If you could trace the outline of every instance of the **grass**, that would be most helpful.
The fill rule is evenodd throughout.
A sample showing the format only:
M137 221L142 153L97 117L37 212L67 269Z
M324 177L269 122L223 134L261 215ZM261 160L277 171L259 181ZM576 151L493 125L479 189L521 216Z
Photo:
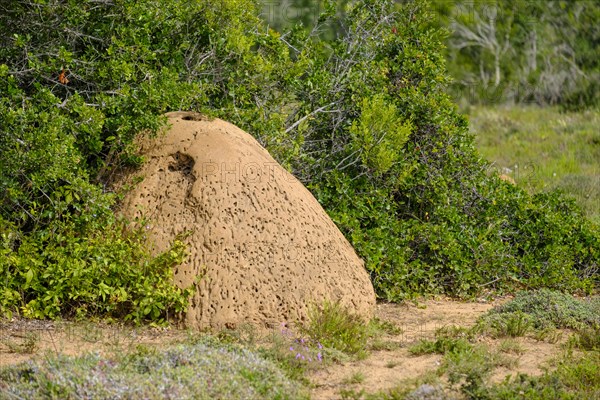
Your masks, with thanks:
M309 322L301 328L301 333L313 342L318 343L327 348L331 348L352 356L358 359L365 358L368 354L367 349L367 345L369 337L369 325L358 316L352 313L340 304L326 301L320 306L313 306L309 312Z
M536 291L520 291L512 301L496 307L480 318L473 328L465 328L452 326L439 329L433 340L422 340L408 349L414 356L436 353L442 355L442 364L436 372L439 378L445 377L447 383L424 385L427 391L434 393L436 387L440 388L433 398L453 398L495 400L523 399L540 400L569 399L600 399L600 297L580 300L563 293L543 289ZM518 356L524 354L526 348L513 338L527 335L548 340L559 334L558 328L572 330L573 334L565 346L566 350L555 362L553 370L547 369L542 376L530 376L522 374L513 377L509 376L501 383L492 383L490 377L498 367L513 369L518 365ZM375 400L422 399L429 398L409 389L406 383L391 390L376 393L364 398ZM496 350L477 342L485 335L493 337L508 337L499 343ZM573 348L577 348L579 352L572 352Z
M2 344L6 345L10 353L25 354L32 354L37 351L40 339L40 335L35 332L28 332L23 336L21 341L11 340L7 338L2 341Z
M521 355L525 353L525 349L522 344L518 342L513 339L506 339L501 342L498 349L501 352L509 354Z
M366 378L364 374L359 371L354 373L345 379L344 379L343 383L348 385L359 384L364 382Z
M507 379L500 384L487 387L482 398L492 400L499 400L524 399L528 400L579 399L600 399L600 352L591 352L581 356L566 356L559 364L555 371L548 371L541 376L537 377L522 375Z
M437 329L434 340L430 340L422 339L408 349L411 354L417 356L427 354L444 354L448 352L453 352L465 350L472 348L471 342L475 335L475 331L472 329L468 329L456 326L448 326Z
M472 107L465 111L469 115L471 131L475 134L477 146L483 157L494 163L493 167L500 174L505 174L513 178L519 185L532 192L547 190L558 188L573 196L588 216L600 224L600 132L597 127L600 126L600 111L591 110L575 113L563 113L555 108L521 107Z
M376 320L368 324L337 303L326 303L313 309L311 319L303 326L293 328L283 325L269 337L262 337L250 326L234 331L226 330L213 334L191 333L176 344L168 344L164 349L149 345L139 345L132 351L111 353L110 357L92 353L81 357L49 356L44 361L30 362L3 369L0 373L0 398L160 398L297 399L308 398L309 374L335 363L355 362L375 349L385 350L394 343L391 337L402 332L396 325ZM510 301L489 311L474 327L446 326L437 330L433 340L421 340L408 350L414 355L441 354L441 366L423 376L389 390L371 393L363 386L366 378L363 372L350 373L342 383L338 396L344 399L380 400L445 398L482 399L562 399L599 398L600 348L600 298L578 299L558 292L541 290L519 293ZM572 333L564 346L565 352L540 376L517 375L495 384L490 379L498 368L513 370L525 349L514 337L523 336L546 338L560 329L569 328ZM495 346L486 345L486 336L505 338ZM385 366L394 369L399 363L390 361Z

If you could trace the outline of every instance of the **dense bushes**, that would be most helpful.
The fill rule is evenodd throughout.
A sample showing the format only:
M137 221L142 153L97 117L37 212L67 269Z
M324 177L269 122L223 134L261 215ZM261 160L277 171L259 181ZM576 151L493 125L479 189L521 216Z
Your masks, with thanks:
M427 27L435 16L419 3L408 2L395 12L391 3L369 2L349 9L346 22L347 34L329 46L326 61L312 64L298 89L300 115L309 116L302 124L303 156L294 166L296 174L306 182L365 259L378 293L389 300L398 300L419 293L443 292L458 295L471 295L485 288L494 289L518 286L549 286L562 289L587 288L597 282L600 252L598 228L585 220L575 205L557 193L530 196L523 190L501 181L489 171L487 163L478 156L466 128L466 121L458 113L443 88L447 81L439 33ZM354 131L359 124L372 135L373 141L381 150L375 151ZM372 156L387 154L385 164L373 162ZM389 143L399 146L389 153ZM375 108L367 106L379 102Z
M162 126L161 112L179 109L193 109L228 119L255 135L275 156L307 184L365 259L379 295L394 301L431 291L470 296L484 288L495 289L517 285L558 287L565 290L588 289L597 282L600 251L599 231L582 217L575 206L556 194L533 196L488 174L486 163L476 154L464 120L444 90L448 83L439 32L432 28L432 15L421 1L397 4L383 0L357 1L340 23L345 33L334 41L320 40L318 33L334 16L330 7L310 33L298 28L283 34L268 30L258 18L251 1L150 1L116 0L112 2L3 2L0 18L0 35L7 40L0 50L0 232L2 239L3 311L16 310L31 316L50 317L80 313L105 313L155 319L184 308L186 293L167 284L171 265L182 260L182 248L175 242L173 252L155 259L145 253L143 234L112 216L116 198L106 189L114 170L141 162L131 141L138 132L155 132ZM158 272L155 277L144 273L146 267Z

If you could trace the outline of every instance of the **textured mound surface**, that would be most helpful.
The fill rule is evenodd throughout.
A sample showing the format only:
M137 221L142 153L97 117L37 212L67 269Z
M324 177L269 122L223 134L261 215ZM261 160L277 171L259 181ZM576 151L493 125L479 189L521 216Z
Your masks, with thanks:
M122 213L130 217L146 216L155 252L165 251L178 234L192 232L186 239L190 256L175 272L175 282L183 288L198 282L187 317L188 325L199 327L234 327L246 322L269 326L289 321L306 319L309 304L327 299L340 302L366 317L370 317L375 300L374 291L362 261L316 200L302 184L284 169L248 134L231 124L218 119L209 121L196 114L179 112L167 114L171 127L165 136L141 144L147 161L139 173L144 179L125 197Z

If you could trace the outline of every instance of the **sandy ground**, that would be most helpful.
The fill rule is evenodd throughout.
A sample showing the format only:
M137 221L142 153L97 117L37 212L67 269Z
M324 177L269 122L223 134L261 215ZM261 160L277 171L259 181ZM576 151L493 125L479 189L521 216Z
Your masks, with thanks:
M378 303L375 315L381 320L390 322L402 329L400 334L382 336L379 340L394 345L392 350L372 351L366 359L330 365L310 374L309 378L313 385L312 398L316 400L341 399L340 391L348 389L370 393L389 389L408 379L416 378L430 372L436 372L443 358L438 355L412 356L407 349L420 339L433 338L436 330L445 326L457 325L465 327L473 325L478 317L504 300L491 301L471 302L461 302L449 300L428 300L417 305L409 304L405 305ZM31 359L38 359L59 353L73 355L94 351L107 355L135 349L137 345L163 346L186 339L190 333L184 330L155 328L137 328L88 322L82 323L16 320L10 321L0 321L0 368ZM501 381L507 375L514 375L520 372L535 375L539 374L550 359L560 353L559 343L554 344L527 338L514 339L521 345L522 353L508 355L512 361L509 365L497 369L492 377L492 381ZM481 340L493 349L498 347L501 341L487 338ZM359 382L351 383L353 377L360 376Z

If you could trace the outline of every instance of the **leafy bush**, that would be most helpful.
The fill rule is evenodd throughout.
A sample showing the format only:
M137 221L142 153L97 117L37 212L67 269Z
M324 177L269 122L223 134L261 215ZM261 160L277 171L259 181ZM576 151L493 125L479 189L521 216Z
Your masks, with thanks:
M221 2L143 2L121 0L113 2L84 1L77 5L67 2L3 2L0 18L0 36L6 40L0 48L0 230L2 237L0 268L2 297L0 312L7 315L15 311L31 317L51 317L93 314L124 316L138 321L142 319L160 320L185 309L187 293L170 283L172 265L182 261L183 247L175 242L171 251L157 257L150 257L140 228L130 228L114 218L115 196L109 192L111 178L119 169L138 165L141 161L131 140L140 132L157 132L165 120L159 115L166 111L200 107L243 111L238 100L243 98L262 103L275 91L265 91L264 81L288 73L283 44L273 35L255 29L261 25L252 3L244 0ZM255 106L251 118L261 123ZM269 58L282 61L277 64L268 62Z
M141 236L121 236L112 215L116 199L110 192L110 179L119 169L140 164L132 141L137 133L156 133L165 121L159 115L168 110L189 109L223 117L253 134L282 163L306 183L362 256L380 297L396 301L428 292L470 297L484 289L501 290L520 286L588 290L598 283L600 236L598 227L585 220L576 206L557 193L531 195L488 174L488 166L475 151L465 118L459 114L445 90L449 82L442 53L443 32L431 28L434 15L422 1L361 0L350 4L343 20L344 34L326 42L318 34L335 17L335 9L327 6L312 32L297 28L282 34L267 29L257 15L256 4L249 0L203 1L140 1L25 2L5 0L0 21L0 36L7 40L0 48L0 210L2 273L13 277L3 284L3 311L20 307L27 315L52 317L93 311L134 317L164 318L170 306L179 311L185 304L177 287L166 288L167 267L181 258L166 256L154 260L145 253ZM108 298L132 301L125 311L109 305ZM83 290L54 275L66 273L70 280L95 287ZM142 277L145 265L155 265L156 277ZM157 295L148 294L150 286L162 281Z
M422 293L444 293L468 297L484 289L502 290L520 285L588 290L598 283L597 269L600 262L600 233L597 227L585 219L575 204L557 193L531 195L489 174L489 165L478 156L466 128L467 124L444 91L446 81L440 32L426 28L434 17L421 2L407 2L394 7L387 1L356 2L347 12L347 33L327 48L327 59L309 69L296 95L303 100L296 114L305 116L297 133L303 139L301 156L293 166L295 172L309 187L365 260L379 296L395 302ZM387 163L389 169L379 170L370 158L373 153L360 136L353 133L357 126L367 124L375 142L381 138L381 133L395 130L374 125L374 121L392 121L411 133ZM377 118L371 118L368 104L379 101Z
M3 234L4 241L2 249L5 257L0 260L0 274L3 284L0 311L9 315L15 310L25 317L32 318L82 317L92 315L101 315L132 320L137 323L146 320L164 322L170 317L176 317L187 309L187 300L191 293L191 288L181 289L173 285L173 266L182 262L185 256L185 246L177 240L170 250L154 258L147 255L143 233L140 229L132 230L121 221L104 218L104 228L96 227L80 236L73 225L57 224L57 234L50 236L46 233L23 236L17 250L7 239L9 235Z

